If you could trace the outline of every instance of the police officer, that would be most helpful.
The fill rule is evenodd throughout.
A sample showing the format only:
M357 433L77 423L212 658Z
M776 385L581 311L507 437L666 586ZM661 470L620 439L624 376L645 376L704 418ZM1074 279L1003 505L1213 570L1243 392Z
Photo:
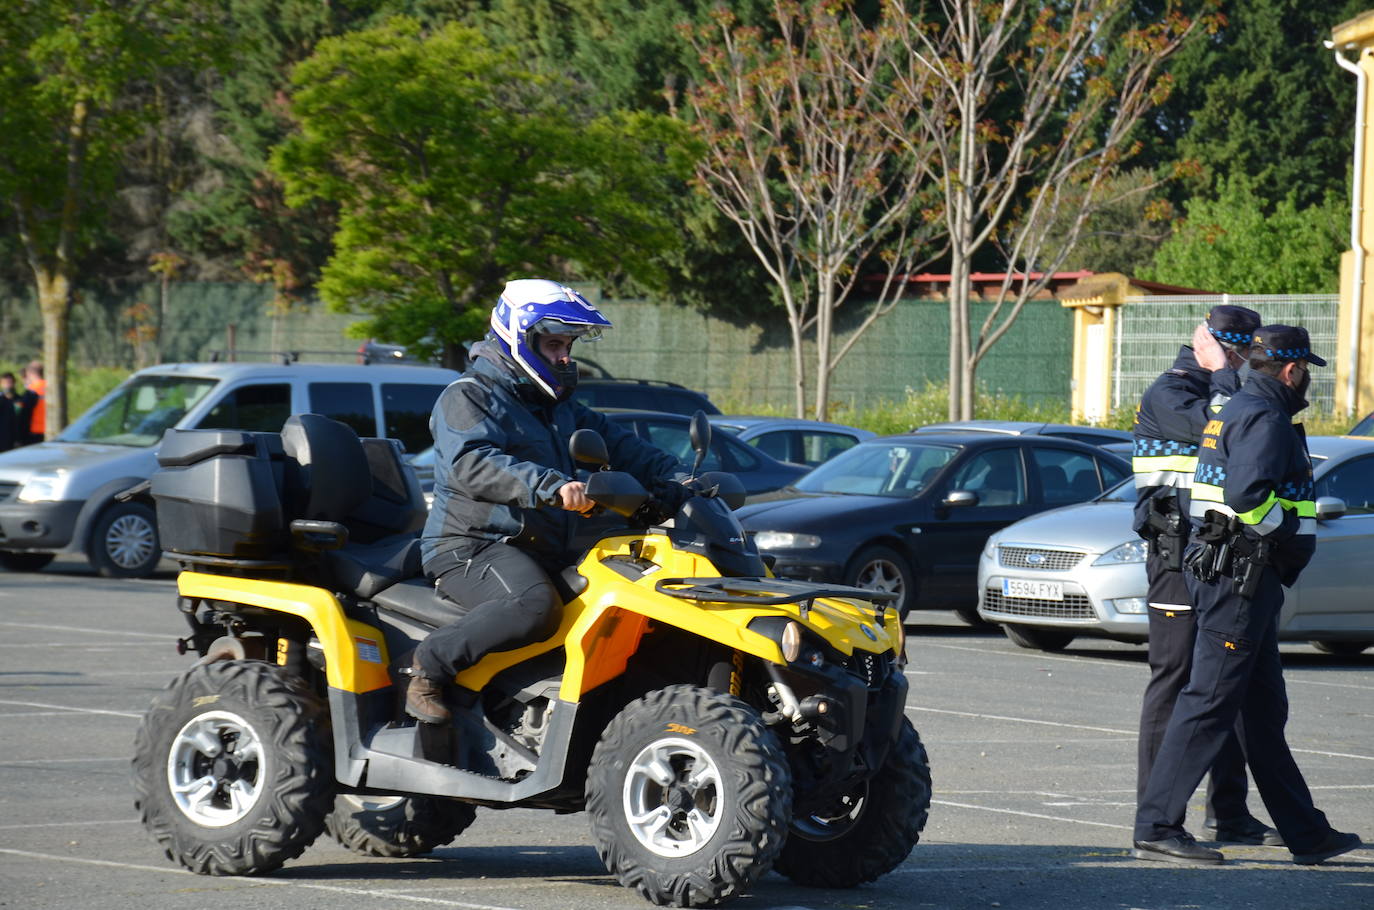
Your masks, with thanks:
M1285 587L1294 583L1314 552L1315 509L1311 467L1302 428L1291 419L1305 407L1310 365L1326 365L1311 349L1307 331L1299 327L1272 325L1254 332L1246 384L1203 429L1190 501L1194 540L1184 559L1197 616L1197 636L1190 679L1177 700L1135 817L1134 842L1136 858L1195 864L1222 863L1222 853L1199 846L1180 824L1187 802L1241 716L1244 752L1258 789L1296 863L1315 864L1362 846L1357 835L1335 831L1317 808L1284 738L1288 707L1277 643L1277 625Z
M509 281L493 310L486 342L472 346L472 366L439 396L429 423L436 443L434 501L420 541L424 569L438 590L458 604L462 618L431 633L416 649L406 701L406 712L423 722L441 724L452 718L444 699L444 685L487 653L512 649L550 637L559 625L562 603L550 577L576 560L575 521L592 507L568 450L568 440L578 428L592 428L605 439L613 465L638 477L662 501L686 498L685 488L672 479L686 475L678 460L570 398L577 381L577 366L570 353L576 339L593 339L611 324L582 294L542 278Z
M1189 537L1188 492L1197 463L1197 442L1207 422L1239 388L1236 368L1244 363L1253 332L1262 322L1258 313L1243 306L1221 305L1213 308L1194 334L1192 347L1183 345L1174 363L1144 392L1135 417L1133 465L1137 494L1134 528L1149 544L1147 559L1150 680L1143 696L1138 747L1137 799L1141 798L1179 692L1188 680L1196 634L1195 611L1182 573L1182 556ZM1280 834L1250 814L1246 802L1247 782L1241 745L1234 732L1228 735L1210 773L1205 830L1219 842L1282 846Z

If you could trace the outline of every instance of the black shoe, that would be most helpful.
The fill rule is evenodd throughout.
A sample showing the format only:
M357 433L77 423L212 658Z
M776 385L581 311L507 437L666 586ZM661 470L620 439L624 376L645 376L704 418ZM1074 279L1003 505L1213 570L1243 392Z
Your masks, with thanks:
M1343 833L1333 830L1329 831L1323 841L1301 852L1293 851L1293 863L1304 865L1318 864L1326 860L1362 847L1363 845L1359 836L1353 833Z
M1224 863L1224 858L1221 852L1198 846L1192 835L1185 832L1181 835L1153 841L1134 840L1134 857L1138 859L1179 863L1184 864L1212 865Z
M1222 822L1207 820L1203 828L1213 841L1222 843L1275 846L1285 846L1285 842L1277 830L1266 825L1260 820L1249 815L1244 818Z
M409 715L426 724L449 724L452 720L452 714L444 700L444 686L442 682L425 676L417 661L412 666L412 673L405 699L405 709Z

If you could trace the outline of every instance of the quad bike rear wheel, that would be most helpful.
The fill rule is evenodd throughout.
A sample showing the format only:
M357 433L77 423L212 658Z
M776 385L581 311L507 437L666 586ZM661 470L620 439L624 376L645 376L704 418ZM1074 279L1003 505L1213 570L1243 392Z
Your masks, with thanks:
M229 875L265 873L300 855L320 834L334 797L332 765L318 718L322 706L301 680L283 675L277 668L265 662L230 660L195 667L172 682L154 701L136 733L133 772L137 807L143 823L171 859L198 874Z
M776 871L803 885L832 888L849 888L875 879L900 865L916 845L927 820L931 798L931 779L926 751L910 721L904 718L897 738L880 769L869 780L822 811L794 815L788 840L775 864Z
M710 907L744 890L770 867L785 839L791 804L790 770L780 744L752 707L735 697L704 688L678 685L655 691L625 707L608 726L594 752L587 783L587 807L598 852L611 874L655 904L682 907Z
M326 829L341 844L352 851L365 855L396 858L421 855L448 844L466 829L475 819L475 807L457 801L427 797L373 796L354 794L339 794L326 821Z

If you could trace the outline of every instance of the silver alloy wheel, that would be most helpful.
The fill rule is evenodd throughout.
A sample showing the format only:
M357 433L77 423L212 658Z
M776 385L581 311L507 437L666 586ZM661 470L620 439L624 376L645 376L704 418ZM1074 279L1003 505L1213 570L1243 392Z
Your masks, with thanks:
M103 543L105 551L113 563L121 569L132 570L146 563L153 552L156 536L155 528L145 517L135 514L128 514L117 517L110 525L105 534Z
M900 568L888 559L878 558L867 562L858 572L855 579L855 586L872 590L897 593L898 599L893 605L900 609L905 592Z
M196 824L206 827L225 827L243 819L260 798L265 780L270 779L268 760L257 733L243 718L231 712L213 711L198 715L183 726L172 740L167 762L167 783L174 802L183 814Z
M659 856L674 857L691 855L708 843L720 825L725 797L720 771L708 753L691 740L681 738L658 739L641 750L631 763L626 775L623 792L624 815L630 831L642 846Z

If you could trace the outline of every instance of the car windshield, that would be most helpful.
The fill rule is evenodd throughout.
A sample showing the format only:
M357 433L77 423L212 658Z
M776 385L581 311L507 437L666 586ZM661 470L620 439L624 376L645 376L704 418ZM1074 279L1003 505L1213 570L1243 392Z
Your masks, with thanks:
M876 441L858 445L823 463L795 483L795 488L805 492L879 496L895 498L910 498L923 491L940 471L958 452L957 446L923 444L904 442Z
M166 430L174 425L218 383L217 379L180 376L154 376L137 377L120 386L60 434L56 441L97 443L138 447L148 447L158 443Z

